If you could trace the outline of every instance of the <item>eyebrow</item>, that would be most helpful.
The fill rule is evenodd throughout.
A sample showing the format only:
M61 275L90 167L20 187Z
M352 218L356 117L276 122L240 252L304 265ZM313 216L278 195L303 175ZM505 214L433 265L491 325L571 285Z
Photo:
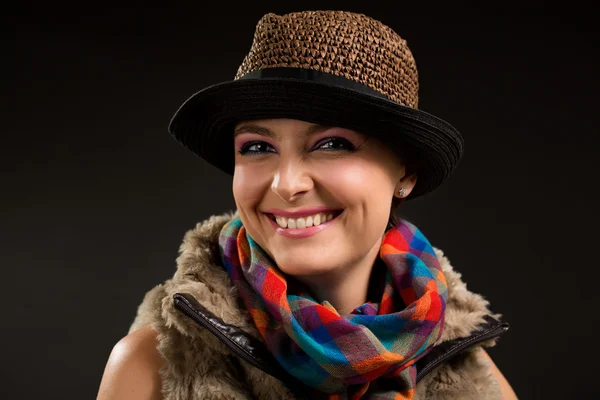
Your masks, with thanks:
M276 138L278 135L271 130L265 127L257 125L249 124L244 124L236 129L234 132L234 136L244 133L252 133L272 138ZM317 124L313 125L303 132L304 136L306 136L332 128L332 126Z
M234 133L234 137L239 134L244 133L252 133L273 138L276 136L272 131L267 128L256 125L246 124L244 124L236 129Z

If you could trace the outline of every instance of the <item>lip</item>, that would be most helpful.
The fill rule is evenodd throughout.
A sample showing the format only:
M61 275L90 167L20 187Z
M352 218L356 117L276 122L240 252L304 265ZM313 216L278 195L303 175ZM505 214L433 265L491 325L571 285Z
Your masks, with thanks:
M329 227L332 223L336 222L337 218L344 212L339 214L334 218L326 222L319 225L306 228L283 228L278 225L269 215L265 214L265 216L271 224L276 232L281 235L286 237L293 238L304 238L312 236L320 232Z
M276 216L281 216L289 218L298 218L325 212L330 212L339 211L341 210L324 206L319 206L315 207L312 207L294 210L270 209L263 212L267 214L272 214Z

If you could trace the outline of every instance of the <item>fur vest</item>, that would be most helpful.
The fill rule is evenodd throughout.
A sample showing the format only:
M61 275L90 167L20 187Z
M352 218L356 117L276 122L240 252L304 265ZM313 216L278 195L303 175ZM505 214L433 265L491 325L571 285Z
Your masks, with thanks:
M218 240L221 227L237 214L230 213L218 216L214 216L199 224L185 235L177 261L177 270L172 278L156 286L147 293L138 309L136 318L130 327L129 332L150 324L158 333L158 350L166 362L160 372L164 400L221 399L294 399L293 392L280 380L240 359L213 334L175 307L174 297L176 293L187 293L223 323L237 327L255 339L263 341L237 295L236 290L221 263ZM415 399L500 399L499 386L489 372L489 365L479 350L481 346L493 346L497 338L490 338L470 347L434 369L418 382ZM459 274L452 267L442 251L434 247L447 280L449 299L446 310L445 326L439 346L445 342L469 337L490 316L497 318L488 311L488 302L481 296L468 291Z

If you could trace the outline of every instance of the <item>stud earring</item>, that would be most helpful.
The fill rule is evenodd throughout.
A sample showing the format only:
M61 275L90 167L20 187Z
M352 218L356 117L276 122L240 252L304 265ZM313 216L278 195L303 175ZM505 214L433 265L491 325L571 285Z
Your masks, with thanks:
M402 188L398 190L398 192L400 196L400 197L404 197L406 194L406 189L404 188Z

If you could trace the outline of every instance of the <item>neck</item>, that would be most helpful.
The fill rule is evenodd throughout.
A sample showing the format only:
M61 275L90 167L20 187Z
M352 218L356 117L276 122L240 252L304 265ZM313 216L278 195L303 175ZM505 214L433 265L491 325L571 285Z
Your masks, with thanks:
M328 301L337 311L341 315L349 314L354 309L362 305L367 301L369 289L369 284L374 264L378 257L382 239L380 239L362 259L350 266L347 265L329 273L317 276L303 277L298 279L308 286L315 299L319 302Z

